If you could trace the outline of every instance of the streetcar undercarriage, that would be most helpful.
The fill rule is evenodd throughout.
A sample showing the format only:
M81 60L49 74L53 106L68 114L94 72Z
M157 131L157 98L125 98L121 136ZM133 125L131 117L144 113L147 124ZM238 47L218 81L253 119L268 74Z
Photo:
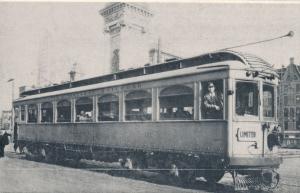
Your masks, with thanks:
M26 156L41 161L45 161L51 163L58 163L67 158L79 161L81 159L109 162L119 162L120 166L127 170L141 170L158 172L178 179L181 185L188 185L196 182L196 178L203 177L207 182L210 187L214 188L216 183L221 180L221 179L227 171L232 175L234 187L235 190L268 190L276 188L279 182L279 174L271 167L253 168L255 167L229 167L229 160L219 155L199 155L183 153L138 150L89 146L82 145L35 143L24 141L19 141L18 145L20 152L24 152Z

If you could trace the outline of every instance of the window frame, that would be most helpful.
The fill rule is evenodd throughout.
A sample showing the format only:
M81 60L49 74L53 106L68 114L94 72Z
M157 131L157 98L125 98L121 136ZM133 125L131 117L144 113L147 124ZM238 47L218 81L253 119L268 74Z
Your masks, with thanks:
M240 79L236 79L233 81L234 87L234 91L233 104L234 104L232 108L233 112L234 118L236 121L257 121L261 120L261 115L260 117L261 112L260 108L262 104L258 104L263 102L260 100L262 99L261 94L261 85L260 81L256 80L250 80ZM249 83L253 83L257 85L258 92L258 96L257 111L258 111L257 115L251 115L247 117L239 115L236 113L236 109L237 91L236 93L237 87L237 83L240 83L238 82Z
M193 83L181 83L183 84L178 84L168 85L159 88L157 94L157 105L156 103L157 109L157 115L158 113L157 121L175 121L173 122L180 121L195 121L195 114L197 110L195 107L195 103L198 103L195 100L195 89L198 87L195 87ZM176 87L177 86L186 87L192 90L193 102L192 108L193 108L194 113L190 115L193 117L190 119L161 119L160 106L161 108L160 102L160 98L166 96L161 96L161 92L162 92L166 89L174 87ZM173 96L175 96L174 94Z
M56 114L55 120L56 118L56 123L72 123L72 101L67 99L63 99L58 101L57 102L56 109L55 109L57 113ZM67 101L70 105L70 121L59 121L59 113L58 108L62 108L58 106L60 105L59 104L63 102L63 101Z
M153 96L152 89L142 88L139 89L135 90L132 90L124 92L123 105L124 103L123 107L122 112L123 110L123 115L124 119L123 122L151 122L153 119L153 114L157 112L152 112L154 111L153 104ZM144 91L148 93L149 95L150 93L150 106L148 107L151 107L151 112L150 116L151 115L150 119L142 120L131 120L127 119L127 101L131 101L127 99L127 97L130 93L137 92L139 91Z
M94 109L93 97L85 96L81 97L75 98L74 103L75 101L74 108L75 108L74 111L74 121L77 123L89 123L94 122L93 117L95 116L94 113L95 112ZM80 116L80 112L77 113L78 107L79 106L83 106L85 105L92 105L92 108L90 112L91 112L91 117L90 117L85 120L80 121L80 117L79 119L76 118ZM78 104L79 101L84 99L88 99L90 103L82 104ZM71 110L72 112L72 107ZM71 118L72 120L72 117Z
M222 121L226 120L227 101L228 99L226 92L226 78L220 78L222 79L217 79L201 80L199 83L199 96L197 100L199 101L198 109L197 109L199 113L198 117L199 121ZM223 109L222 118L220 119L204 119L202 114L202 110L203 100L204 95L206 92L205 88L203 88L203 84L201 83L210 82L215 82L218 81L222 81L222 85L223 103Z
M40 117L40 123L45 124L50 123L54 123L54 106L52 102L53 101L49 101L41 103L41 107L40 112L41 116L40 114L41 119ZM51 109L49 108L43 108L43 104L44 106L46 104L51 104L52 108L51 107L52 111L52 121L48 122L49 121L43 121L43 115L42 117L43 109Z
M26 105L24 104L25 105L20 105L20 122L24 123L27 122L26 119L27 114L26 111ZM24 107L24 112L23 110L24 114L24 119L22 119L22 107Z
M100 96L97 96L96 106L97 111L96 116L97 114L96 121L97 122L107 123L110 122L121 122L120 117L120 94L118 93L107 93ZM118 107L117 120L110 120L108 121L100 120L100 114L101 108L99 106L101 102L100 101L101 97L102 98L106 96L113 96L117 97L118 100L116 101L109 101L112 102L116 102L118 103ZM125 103L125 100L124 101Z
M262 99L261 103L263 104L261 104L262 110L262 116L263 120L274 121L276 116L276 109L277 101L276 96L276 92L275 88L276 89L275 85L265 82L262 82ZM273 115L272 117L268 117L264 116L264 95L263 97L264 93L264 86L269 86L273 88Z
M38 104L34 103L30 103L32 104L28 104L27 107L27 121L26 119L27 123L28 124L37 124L38 123L39 111ZM36 113L36 118L35 116L36 120L37 121L33 121L33 122L29 120L30 116L29 117L30 106L35 106L36 108L35 107Z

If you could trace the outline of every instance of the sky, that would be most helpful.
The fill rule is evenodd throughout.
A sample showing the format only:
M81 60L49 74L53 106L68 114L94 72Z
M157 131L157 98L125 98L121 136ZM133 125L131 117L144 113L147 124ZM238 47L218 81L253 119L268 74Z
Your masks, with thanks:
M7 82L10 78L14 78L14 98L18 97L18 88L25 85L29 86L37 85L38 75L38 64L47 65L46 82L55 83L68 80L68 72L72 69L72 65L76 63L76 70L78 74L78 79L109 73L109 35L104 33L104 21L99 12L106 4L99 2L92 2L88 3L80 2L0 2L0 111L11 108L12 92L12 82ZM300 3L283 3L275 1L271 3L147 3L148 7L154 14L151 25L151 30L155 37L159 37L161 41L161 46L163 50L185 58L237 45L278 37L286 34L290 31L294 31L294 37L280 39L266 43L234 49L238 51L248 52L261 57L278 68L289 63L289 58L294 56L296 64L300 64Z

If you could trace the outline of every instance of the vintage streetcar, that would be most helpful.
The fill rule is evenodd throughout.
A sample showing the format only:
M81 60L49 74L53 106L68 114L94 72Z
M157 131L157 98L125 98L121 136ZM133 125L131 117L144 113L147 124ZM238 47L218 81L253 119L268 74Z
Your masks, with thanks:
M18 137L16 141L20 150L24 150L28 154L39 156L47 161L59 161L65 158L82 159L89 159L113 162L120 161L120 165L132 169L153 169L173 175L187 183L193 182L196 177L204 177L208 183L213 185L221 179L225 172L231 172L236 189L274 188L279 183L279 174L275 171L283 161L278 154L280 143L276 98L278 77L274 68L267 62L253 55L226 50L222 50L186 59L170 61L162 64L153 65L102 76L22 92L18 99L14 101L14 107L18 120Z

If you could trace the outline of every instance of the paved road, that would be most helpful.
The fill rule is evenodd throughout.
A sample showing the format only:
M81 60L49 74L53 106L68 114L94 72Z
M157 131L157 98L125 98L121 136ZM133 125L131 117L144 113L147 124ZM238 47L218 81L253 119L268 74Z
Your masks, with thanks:
M157 192L192 193L196 192L201 193L208 192L206 183L200 180L196 185L187 188L178 185L176 181L171 181L163 176L151 173L146 173L135 172L130 175L122 173L108 173L102 170L96 171L91 171L94 167L84 167L85 164L94 165L91 162L87 163L85 162L80 165L81 169L68 166L55 165L25 160L22 155L8 151L5 158L0 159L0 192L79 192L83 193L88 192L97 192L114 193L118 192L131 193L148 192L146 193ZM277 193L293 193L300 192L300 156L292 155L285 158L283 164L279 170L282 177L280 187L273 192ZM221 181L217 188L216 192L223 193L228 193L233 192L232 187L232 180L230 175L226 174Z
M185 193L206 192L200 190L186 189L170 185L160 185L156 183L152 183L142 180L138 180L117 176L113 176L101 171L100 172L90 171L86 169L79 169L68 167L37 162L22 159L22 157L13 153L7 153L7 157L0 159L0 192L76 192L84 193L86 192L109 193L154 193L160 192L173 193Z

